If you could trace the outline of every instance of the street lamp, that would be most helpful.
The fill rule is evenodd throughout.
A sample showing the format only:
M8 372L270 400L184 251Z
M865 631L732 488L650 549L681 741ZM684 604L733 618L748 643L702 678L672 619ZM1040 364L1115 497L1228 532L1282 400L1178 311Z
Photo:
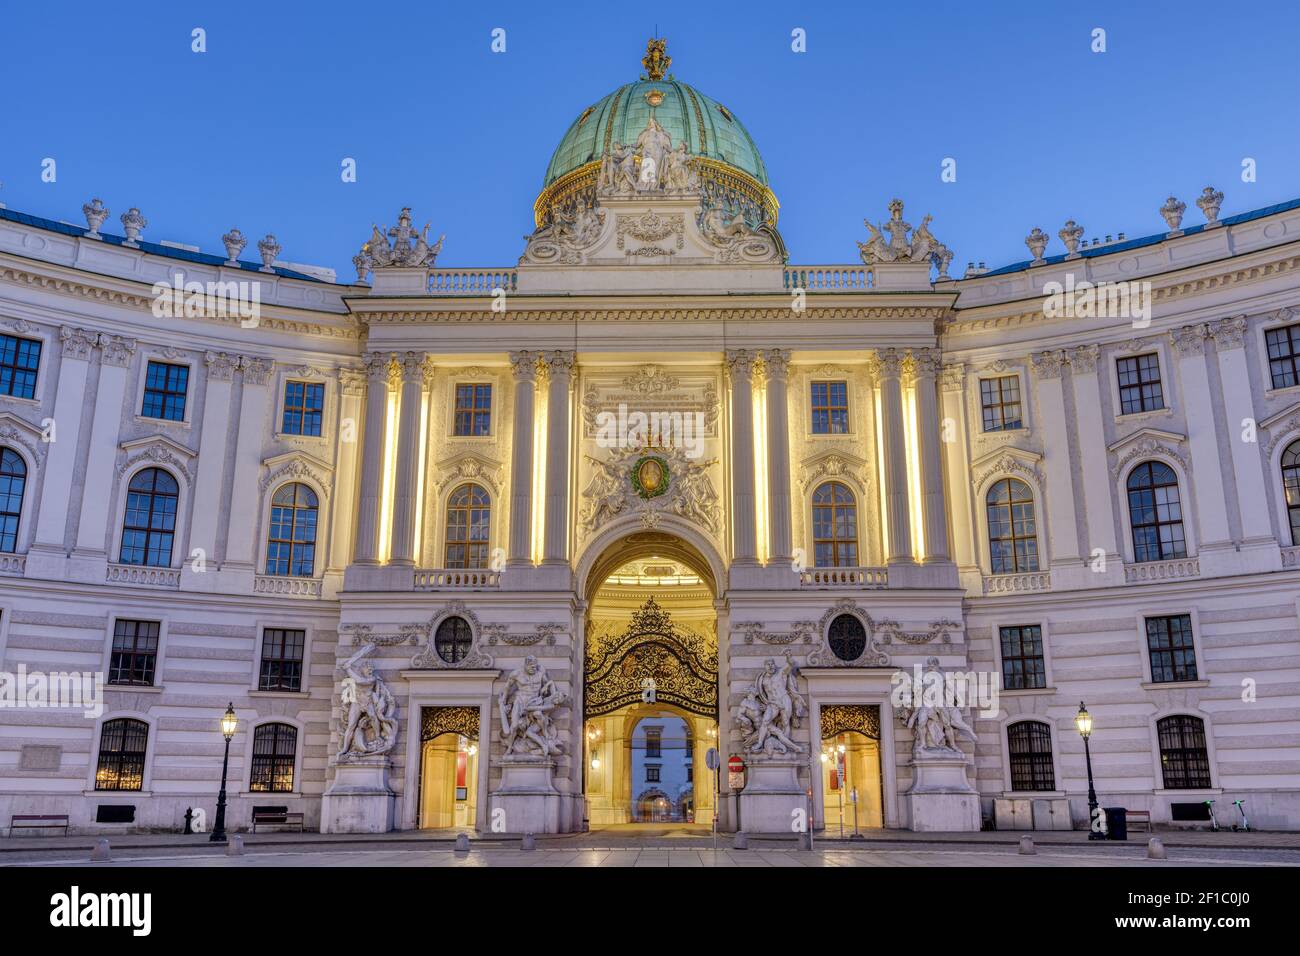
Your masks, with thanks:
M1099 820L1099 807L1096 795L1091 764L1089 742L1094 721L1081 700L1080 708L1075 718L1076 727L1084 742L1088 784L1089 830L1088 840L1105 840L1105 834L1095 826L1094 821Z
M219 792L214 825L209 842L220 843L228 842L225 827L226 793L226 785L230 744L237 727L237 718L231 701L220 722L221 730L225 740L225 747L221 783Z

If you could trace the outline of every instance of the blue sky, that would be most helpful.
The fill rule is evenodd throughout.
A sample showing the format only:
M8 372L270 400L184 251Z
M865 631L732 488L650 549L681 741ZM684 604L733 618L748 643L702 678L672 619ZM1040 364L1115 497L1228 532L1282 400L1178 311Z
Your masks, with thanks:
M1063 251L1056 232L1068 217L1083 223L1089 237L1126 232L1130 238L1164 230L1156 210L1171 191L1188 204L1187 225L1202 221L1193 199L1207 183L1225 191L1224 216L1300 196L1300 100L1296 75L1300 3L1256 2L1234 6L1195 2L805 3L335 3L9 3L4 13L4 116L0 126L0 201L17 210L81 224L81 203L99 195L114 212L106 231L120 232L119 213L138 205L150 222L145 238L189 243L220 253L220 234L237 225L252 241L272 230L287 260L333 266L350 279L350 259L376 222L391 224L403 204L447 238L440 265L507 265L517 259L550 153L581 109L639 73L645 39L659 26L678 77L729 106L759 144L782 209L780 226L794 263L854 262L864 216L881 221L892 196L904 199L910 222L932 213L932 231L955 251L954 272L981 258L990 268L1028 257L1022 238L1036 225L1053 236L1049 252ZM339 175L343 157L357 159L358 182L344 184ZM491 53L491 30L505 28L507 53ZM207 31L207 53L190 52L194 27ZM807 53L791 52L791 30L807 32ZM940 182L941 162L956 159L957 182ZM57 182L41 182L41 162L57 160ZM1257 182L1241 182L1241 162L1256 160ZM1090 51L1095 27L1106 30L1106 53Z

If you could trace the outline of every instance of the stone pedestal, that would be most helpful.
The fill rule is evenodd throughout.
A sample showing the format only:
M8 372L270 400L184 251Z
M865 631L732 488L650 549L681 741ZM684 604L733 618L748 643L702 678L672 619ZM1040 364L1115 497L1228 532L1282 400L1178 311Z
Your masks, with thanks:
M912 786L905 795L909 809L910 827L913 831L928 832L965 832L980 831L981 817L979 795L969 781L967 774L967 757L958 751L916 751L912 758L913 778Z
M494 831L515 834L560 833L560 805L563 798L553 783L555 761L549 757L518 755L504 756L498 761L501 771L500 785L490 796L489 826Z
M321 833L383 833L393 829L395 818L395 795L388 785L389 760L385 754L342 761L331 759L335 774L333 783L322 796Z
M747 756L745 788L740 792L739 829L748 834L789 834L795 831L796 811L808 814L808 799L804 788L799 784L798 771L808 761L801 755L774 757L751 756ZM811 826L811 821L804 817L804 826Z

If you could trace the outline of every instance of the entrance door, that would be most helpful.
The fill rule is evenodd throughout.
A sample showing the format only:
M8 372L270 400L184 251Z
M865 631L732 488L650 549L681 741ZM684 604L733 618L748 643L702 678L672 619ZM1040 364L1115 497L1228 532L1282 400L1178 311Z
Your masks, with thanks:
M478 796L478 709L469 707L427 707L422 709L422 722L419 788L419 809L418 826L423 829L470 828L475 827Z
M822 733L821 776L823 819L827 834L847 836L859 830L883 827L883 797L879 718L879 707L875 705L837 705L822 707Z

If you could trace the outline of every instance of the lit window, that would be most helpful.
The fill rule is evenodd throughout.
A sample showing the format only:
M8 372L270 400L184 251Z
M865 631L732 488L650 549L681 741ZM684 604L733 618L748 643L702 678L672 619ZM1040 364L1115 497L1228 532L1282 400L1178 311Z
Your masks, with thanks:
M292 792L294 788L294 770L297 736L297 729L291 725L280 723L261 724L255 729L250 776L250 792Z
M127 718L105 721L102 727L95 783L95 790L114 791L138 791L143 789L143 779L148 736L148 725L143 721Z
M454 435L464 437L478 437L490 435L491 415L491 396L492 388L490 384L457 384L455 394Z

